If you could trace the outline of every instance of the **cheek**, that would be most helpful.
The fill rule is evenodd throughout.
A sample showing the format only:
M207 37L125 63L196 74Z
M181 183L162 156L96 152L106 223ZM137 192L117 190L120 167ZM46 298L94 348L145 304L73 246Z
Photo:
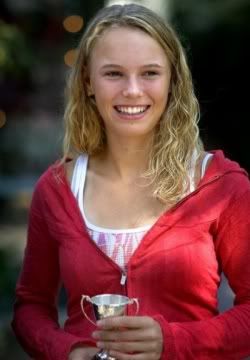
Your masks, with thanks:
M99 81L94 84L94 91L96 98L97 99L102 103L110 104L118 92L119 90L118 86L116 84L108 83L104 81Z
M102 92L97 92L95 95L96 105L99 112L105 123L106 118L107 119L109 119L113 110L112 101L109 95L111 95L106 91L100 91Z
M169 84L164 82L162 83L149 86L147 90L156 103L160 103L163 105L165 105L167 103L168 97Z
M168 96L169 98L167 90L165 91L160 91L156 93L157 99L157 101L156 106L157 104L160 112L164 111L167 106L168 102Z

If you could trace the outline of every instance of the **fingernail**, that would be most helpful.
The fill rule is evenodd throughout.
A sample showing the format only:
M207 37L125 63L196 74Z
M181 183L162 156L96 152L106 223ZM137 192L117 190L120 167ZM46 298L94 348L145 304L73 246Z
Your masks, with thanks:
M92 335L92 337L97 338L99 337L99 333L97 332L93 332Z
M100 327L104 325L104 322L102 320L98 320L96 324L98 325L96 326L100 326Z

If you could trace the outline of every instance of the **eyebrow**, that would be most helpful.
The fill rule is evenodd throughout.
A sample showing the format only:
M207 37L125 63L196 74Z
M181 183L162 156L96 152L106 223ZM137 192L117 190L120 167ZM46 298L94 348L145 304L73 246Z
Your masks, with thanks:
M157 63L149 63L151 64L146 64L141 67L143 68L163 68L165 67ZM101 67L101 69L112 68L110 67L115 68L122 68L123 66L116 64L112 64L112 63L110 64L106 64Z

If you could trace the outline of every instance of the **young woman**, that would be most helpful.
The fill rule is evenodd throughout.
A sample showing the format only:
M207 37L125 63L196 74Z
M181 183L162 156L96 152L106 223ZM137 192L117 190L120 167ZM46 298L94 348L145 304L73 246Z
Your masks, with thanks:
M30 211L28 240L22 272L17 285L13 329L24 348L33 359L74 360L92 359L100 349L104 348L114 357L121 360L178 359L242 359L250 354L250 219L250 185L246 172L236 163L225 158L222 151L205 152L200 141L197 125L199 110L183 48L171 27L150 10L138 5L115 5L101 10L90 23L80 43L78 57L69 79L66 111L65 152L63 160L49 168L37 183ZM105 293L120 294L139 299L140 307L138 315L134 317L132 308L128 308L128 316L105 319L95 327L83 316L80 306L81 294L92 296ZM220 315L217 308L217 292L223 270L235 294L235 307ZM56 300L61 283L65 287L68 299L67 306L68 317L62 330L58 323ZM86 306L87 315L92 317L91 306Z

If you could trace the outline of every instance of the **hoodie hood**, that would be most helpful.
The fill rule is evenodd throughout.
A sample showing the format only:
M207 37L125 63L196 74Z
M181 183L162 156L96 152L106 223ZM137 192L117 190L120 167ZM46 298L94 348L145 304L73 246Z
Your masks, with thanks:
M213 154L213 156L212 160L208 166L206 170L205 175L201 182L201 185L215 178L218 178L224 175L231 173L238 173L242 175L243 176L248 178L248 174L246 170L240 167L240 165L235 161L229 160L231 159L226 158L222 150L215 150L211 151L208 151Z

